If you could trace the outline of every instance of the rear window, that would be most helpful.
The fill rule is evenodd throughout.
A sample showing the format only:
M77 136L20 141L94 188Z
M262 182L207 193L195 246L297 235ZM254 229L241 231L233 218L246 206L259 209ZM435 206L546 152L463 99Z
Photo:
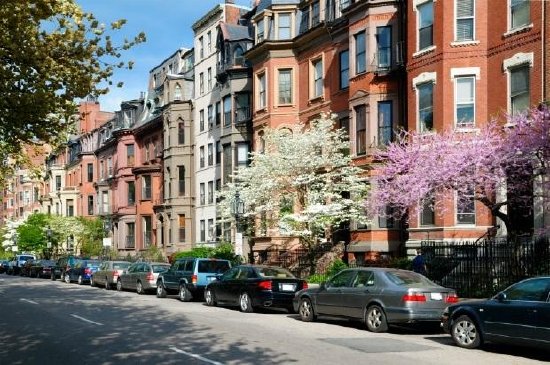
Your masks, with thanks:
M166 271L170 268L170 265L152 265L153 274L154 273L160 273Z
M295 276L287 270L282 268L262 267L258 268L257 269L258 274L262 277L275 278L286 278L288 279L295 278Z
M423 276L414 272L402 271L394 271L390 272L386 272L385 274L387 278L395 284L405 286L426 285L431 286L435 285L435 284Z
M92 260L88 260L86 263L87 266L98 266L102 263L100 261Z
M198 266L198 272L201 273L223 273L229 269L230 268L229 263L230 262L224 261L215 261L211 260L213 261L199 261Z
M19 256L19 260L23 261L23 260L25 261L30 260L35 258L32 256Z
M129 267L130 265L130 263L113 263L113 269L125 269Z

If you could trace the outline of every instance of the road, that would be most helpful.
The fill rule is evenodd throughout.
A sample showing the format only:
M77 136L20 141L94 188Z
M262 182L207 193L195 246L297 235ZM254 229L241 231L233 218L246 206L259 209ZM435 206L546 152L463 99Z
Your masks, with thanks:
M313 323L305 323L284 311L268 311L246 314L234 309L208 307L201 302L182 303L174 296L159 300L153 295L139 295L129 292L119 292L53 281L0 275L0 364L161 364L358 364L476 364L532 364L550 361L550 352L539 352L527 349L493 345L481 350L464 350L454 346L451 339L434 328L395 328L384 334L374 334L366 331L361 323L330 319L322 319Z

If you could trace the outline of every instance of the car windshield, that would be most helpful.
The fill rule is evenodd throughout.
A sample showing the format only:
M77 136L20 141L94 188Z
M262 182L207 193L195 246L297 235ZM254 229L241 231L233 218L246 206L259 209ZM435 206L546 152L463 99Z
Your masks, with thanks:
M278 278L284 278L291 279L295 278L295 276L287 270L282 268L266 267L260 267L256 269L258 273L261 277Z
M201 273L223 273L229 269L229 263L226 261L202 260L204 261L199 261L198 266L198 272Z
M153 274L154 273L160 273L166 271L170 268L170 265L152 265Z
M19 256L19 260L26 260L24 261L30 260L35 258L32 256Z
M86 263L87 266L98 266L102 263L100 261L94 260L88 260Z
M130 265L130 263L113 263L113 269L127 269Z
M413 272L405 271L393 271L385 273L386 277L396 285L407 286L434 286L435 284L423 276L419 274Z

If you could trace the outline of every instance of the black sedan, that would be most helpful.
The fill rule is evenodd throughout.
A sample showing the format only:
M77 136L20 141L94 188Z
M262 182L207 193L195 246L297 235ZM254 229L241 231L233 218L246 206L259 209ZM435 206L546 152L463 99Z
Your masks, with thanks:
M216 280L208 284L205 290L205 296L206 304L211 306L218 305L239 306L241 311L246 312L253 312L255 307L272 307L285 308L291 312L293 311L292 303L295 293L300 290L307 288L307 282L297 278L287 270L279 267L256 265L240 265L232 268L225 273Z
M55 261L42 259L43 260L33 260L28 273L28 276L32 277L41 278L50 278L51 276L52 269L55 265Z
M446 332L450 334L457 345L464 348L477 348L485 342L500 342L512 344L522 344L545 349L550 349L550 277L538 277L521 281L509 287L492 298L487 300L467 301L450 306L444 312L441 325Z
M319 315L360 320L365 322L368 330L375 332L385 332L390 324L424 322L433 322L438 323L445 308L450 303L456 303L458 299L454 290L439 286L420 274L411 271L388 268L355 268L344 270L316 288L312 288L298 292L294 300L294 309L298 311L302 320L306 322L312 321Z

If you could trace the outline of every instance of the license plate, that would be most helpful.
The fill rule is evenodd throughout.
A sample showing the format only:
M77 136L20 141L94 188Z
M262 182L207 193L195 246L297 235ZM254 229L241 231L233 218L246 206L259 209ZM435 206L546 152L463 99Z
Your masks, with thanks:
M431 296L430 296L432 300L442 300L442 294L440 293L431 293Z
M295 289L295 284L281 284L280 289L283 291L294 291Z

